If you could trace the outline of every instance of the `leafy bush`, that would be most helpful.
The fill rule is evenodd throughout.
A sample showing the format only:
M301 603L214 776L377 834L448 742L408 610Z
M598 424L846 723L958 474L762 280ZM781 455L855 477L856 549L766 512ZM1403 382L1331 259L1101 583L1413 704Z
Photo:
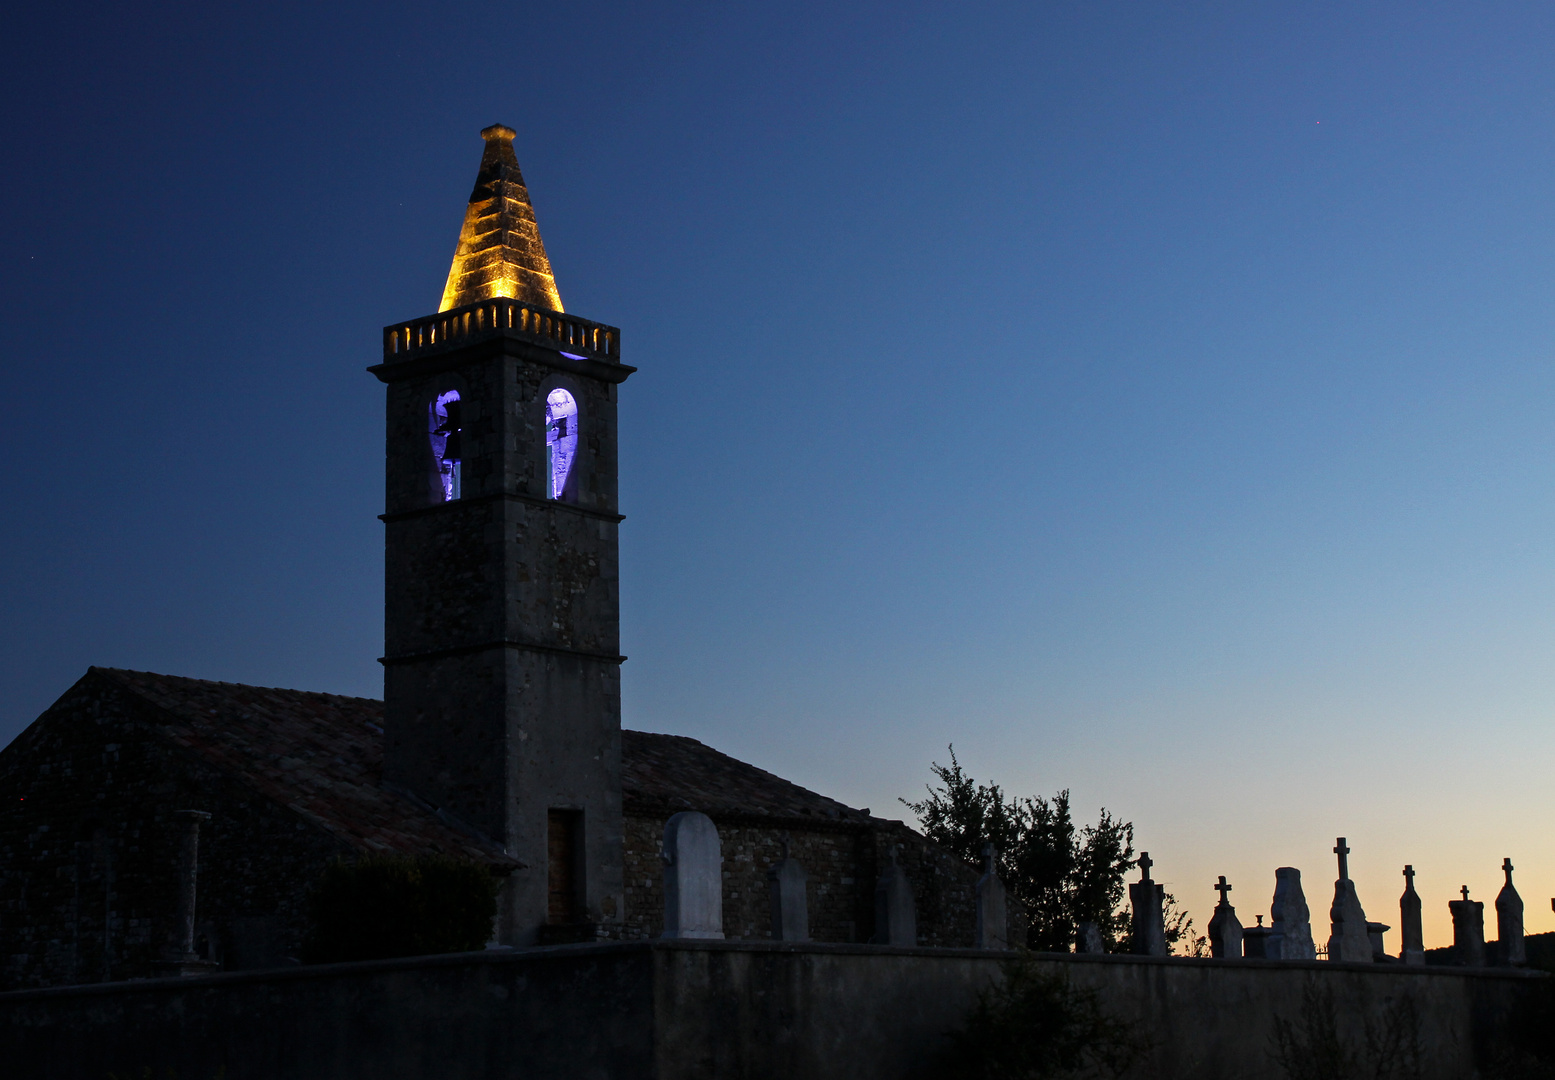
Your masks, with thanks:
M975 866L981 866L983 845L991 842L999 852L998 873L1013 897L1025 905L1031 919L1027 946L1038 951L1071 951L1080 921L1096 923L1109 953L1125 947L1130 917L1120 906L1125 894L1125 874L1134 863L1132 823L1118 820L1103 808L1097 824L1075 827L1067 789L1051 798L1007 798L998 784L979 784L963 771L951 746L949 767L932 762L930 770L939 782L922 801L899 800L919 817L924 834ZM1168 926L1169 943L1186 936L1191 944L1191 922L1183 926L1184 916Z
M482 864L446 857L369 856L352 861L338 860L327 867L309 894L310 927L302 949L304 963L323 963L478 950L490 939L500 883Z
M1084 1078L1118 1076L1128 1069L1146 1048L1131 1026L1105 1012L1095 991L1073 986L1063 972L1047 970L1024 953L1002 965L1004 979L983 991L962 1027L947 1034L950 1044L933 1075L953 1080L1043 1080L1065 1077Z

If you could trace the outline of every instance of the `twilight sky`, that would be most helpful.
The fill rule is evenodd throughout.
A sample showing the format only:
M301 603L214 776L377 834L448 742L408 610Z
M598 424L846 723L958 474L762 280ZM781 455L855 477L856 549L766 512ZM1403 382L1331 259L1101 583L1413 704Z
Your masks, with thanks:
M0 744L10 739L92 664L372 696L381 693L382 386L369 375L384 324L436 310L488 123L509 123L567 310L623 328L624 359L640 369L621 392L624 711L626 726L687 734L837 798L901 818L950 742L973 775L1031 795L1071 787L1077 810L1122 814L1202 930L1223 872L1245 924L1267 909L1278 864L1303 869L1317 937L1326 938L1335 836L1344 834L1367 915L1396 926L1403 863L1417 867L1429 947L1450 941L1446 903L1464 883L1489 906L1511 855L1533 932L1554 930L1555 374L1555 8L1543 3L917 3L229 4L24 5L9 14L0 87L0 371L13 396L0 549Z

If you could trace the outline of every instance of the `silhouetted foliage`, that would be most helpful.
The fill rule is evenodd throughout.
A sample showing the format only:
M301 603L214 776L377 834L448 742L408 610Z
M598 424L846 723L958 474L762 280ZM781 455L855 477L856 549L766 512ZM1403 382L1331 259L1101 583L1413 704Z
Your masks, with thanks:
M1063 1077L1110 1077L1120 1075L1141 1055L1145 1046L1130 1025L1105 1012L1095 991L1072 986L1063 972L1046 970L1027 954L1021 954L1002 965L1003 979L981 993L962 1027L946 1034L950 1044L933 1075L958 1080L1041 1080Z
M1209 956L1207 937L1194 934L1194 922L1185 908L1179 908L1174 896L1169 892L1165 892L1163 905L1164 937L1169 951L1177 954L1195 957Z
M368 856L352 861L339 860L328 866L309 894L310 927L303 947L303 960L309 964L478 950L491 938L499 882L484 865L447 857Z
M1070 951L1080 921L1096 922L1109 951L1119 949L1127 936L1128 914L1120 908L1125 892L1125 875L1134 860L1132 824L1115 819L1103 808L1096 824L1077 829L1072 818L1069 791L1063 790L1051 798L1006 798L999 784L980 784L966 774L950 747L950 766L930 764L939 786L928 786L928 797L918 802L901 801L919 817L924 833L975 866L983 864L982 845L992 842L999 851L998 871L1010 894L1026 906L1031 922L1027 946L1040 951Z

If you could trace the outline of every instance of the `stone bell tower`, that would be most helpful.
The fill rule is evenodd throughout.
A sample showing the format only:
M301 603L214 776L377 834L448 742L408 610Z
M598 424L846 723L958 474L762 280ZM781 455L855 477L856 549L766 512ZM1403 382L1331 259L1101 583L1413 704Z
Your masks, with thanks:
M385 683L385 785L425 803L452 824L500 844L520 863L502 892L498 937L513 946L608 935L623 917L617 477L616 389L635 369L621 364L619 330L564 313L507 127L484 129L485 148L439 313L385 328L383 362L370 370L387 385Z

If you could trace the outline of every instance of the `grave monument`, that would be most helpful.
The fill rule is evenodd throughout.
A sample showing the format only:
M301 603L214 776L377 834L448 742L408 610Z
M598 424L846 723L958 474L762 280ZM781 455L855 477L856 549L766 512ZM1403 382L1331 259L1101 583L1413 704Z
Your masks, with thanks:
M1270 932L1265 942L1266 958L1286 960L1312 960L1316 958L1315 945L1311 936L1310 911L1304 897L1299 868L1281 867L1276 870L1276 887L1272 903Z
M1132 914L1132 933L1130 951L1142 955L1167 956L1164 922L1164 887L1150 879L1150 869L1153 864L1147 852L1142 852L1137 862L1141 872L1140 880L1129 885Z
M1505 882L1495 901L1497 917L1498 939L1497 961L1500 966L1522 967L1527 963L1523 923L1524 905L1512 882L1513 866L1508 856L1503 862Z
M1425 965L1422 922L1422 902L1414 886L1415 871L1411 865L1406 865L1402 871L1406 881L1406 888L1400 899L1401 931L1401 961L1408 965Z
M1220 897L1208 926L1208 933L1212 957L1220 959L1243 959L1243 929L1236 915L1234 907L1229 904L1227 895L1232 888L1225 876L1221 874L1215 887Z
M1372 962L1373 950L1365 914L1359 901L1354 882L1349 878L1347 857L1351 850L1347 845L1344 837L1339 837L1333 850L1338 859L1338 878L1335 883L1334 899L1331 908L1331 933L1328 943L1328 960L1339 962Z

